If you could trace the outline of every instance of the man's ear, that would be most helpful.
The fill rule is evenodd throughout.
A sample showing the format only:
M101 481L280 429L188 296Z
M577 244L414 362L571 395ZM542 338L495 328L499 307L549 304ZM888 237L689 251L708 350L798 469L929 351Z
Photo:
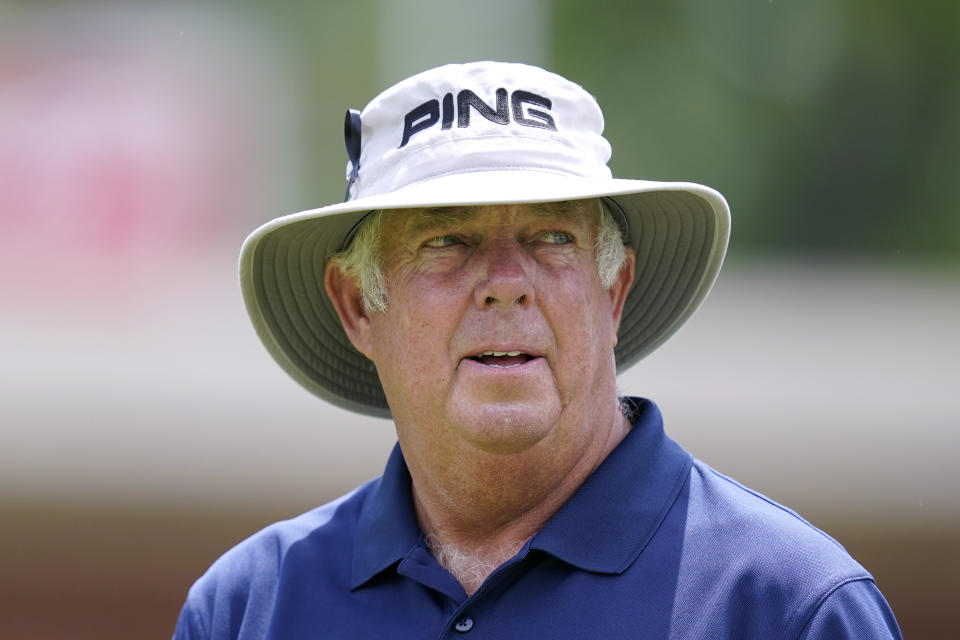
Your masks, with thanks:
M327 293L334 306L347 336L356 349L371 359L370 322L369 314L364 307L362 293L356 279L344 273L333 261L327 263L324 281Z
M625 300L633 282L635 271L635 253L632 248L625 246L626 258L613 284L608 291L611 300L614 325L614 346L616 345L618 332Z

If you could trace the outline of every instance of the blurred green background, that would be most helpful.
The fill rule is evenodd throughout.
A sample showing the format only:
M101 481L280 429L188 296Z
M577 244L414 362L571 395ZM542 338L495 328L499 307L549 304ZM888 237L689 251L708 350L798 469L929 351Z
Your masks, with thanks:
M960 522L958 315L960 311L960 43L960 2L730 0L622 1L413 1L164 3L0 1L0 638L168 637L188 586L220 552L267 523L306 510L379 473L394 439L389 424L329 408L290 382L262 349L246 318L235 277L236 255L247 232L272 217L339 201L345 188L342 116L409 74L449 62L496 58L542 65L583 85L603 107L616 177L695 181L721 190L732 206L733 226L728 263L706 305L675 339L620 378L622 391L655 398L665 410L668 431L697 457L797 510L837 538L875 575L909 638L953 638L957 624Z

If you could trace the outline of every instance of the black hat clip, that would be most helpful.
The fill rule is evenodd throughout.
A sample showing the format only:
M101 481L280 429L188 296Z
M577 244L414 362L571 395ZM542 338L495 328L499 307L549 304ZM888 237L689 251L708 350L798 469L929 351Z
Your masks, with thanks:
M345 203L350 199L350 191L357 178L359 169L361 148L361 122L360 111L353 109L348 109L345 116L344 129L345 142L348 158L351 164L351 170L344 198Z

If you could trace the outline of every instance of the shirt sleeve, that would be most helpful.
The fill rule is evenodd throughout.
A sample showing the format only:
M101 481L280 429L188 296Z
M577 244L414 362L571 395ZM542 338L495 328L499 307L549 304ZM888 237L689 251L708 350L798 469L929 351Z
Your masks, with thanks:
M201 627L193 610L188 601L182 608L177 621L172 640L206 640L209 636Z
M800 633L799 640L852 640L856 639L885 640L902 640L902 636L892 611L873 581L869 579L857 579L842 584L825 597Z

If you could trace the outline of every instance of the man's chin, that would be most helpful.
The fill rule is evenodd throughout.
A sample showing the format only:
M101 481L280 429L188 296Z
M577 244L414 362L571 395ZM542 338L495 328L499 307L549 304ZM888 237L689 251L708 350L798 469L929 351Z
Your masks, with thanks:
M450 419L454 430L465 440L478 449L491 454L504 454L519 453L529 449L549 436L559 421L561 406L558 398L553 394L548 394L554 397L536 397L525 400L513 400L506 402L472 401L468 399L460 398L448 405Z

